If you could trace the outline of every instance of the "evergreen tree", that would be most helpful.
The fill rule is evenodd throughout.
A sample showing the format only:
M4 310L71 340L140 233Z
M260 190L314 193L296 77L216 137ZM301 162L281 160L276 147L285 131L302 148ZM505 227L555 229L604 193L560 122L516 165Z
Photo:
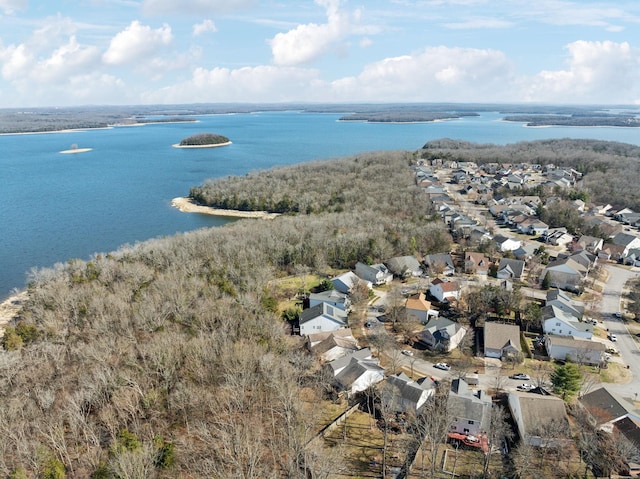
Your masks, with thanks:
M563 400L569 400L579 392L582 379L582 375L576 364L567 362L566 364L556 367L556 369L551 376L551 380L555 392L561 395Z

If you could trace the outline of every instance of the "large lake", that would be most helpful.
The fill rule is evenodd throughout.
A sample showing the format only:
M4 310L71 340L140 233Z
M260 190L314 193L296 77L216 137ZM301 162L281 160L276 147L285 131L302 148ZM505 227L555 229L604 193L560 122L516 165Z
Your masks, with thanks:
M0 136L0 300L13 289L24 287L28 271L33 267L45 267L74 258L88 259L97 252L113 251L122 245L199 228L223 225L230 220L204 215L182 213L171 207L171 198L188 195L190 186L201 184L207 178L244 174L251 171L312 160L345 156L360 152L379 150L417 150L428 141L444 137L483 143L505 144L519 141L553 138L591 138L640 144L640 128L578 128L564 127L526 128L519 124L499 121L501 116L495 113L444 122L405 124L374 124L337 121L340 115L291 112L270 112L247 114L204 116L196 123L151 124L142 126L46 134ZM174 149L171 145L190 135L202 132L215 132L229 137L233 142L231 146L209 149ZM89 152L69 155L59 154L73 144L94 149Z

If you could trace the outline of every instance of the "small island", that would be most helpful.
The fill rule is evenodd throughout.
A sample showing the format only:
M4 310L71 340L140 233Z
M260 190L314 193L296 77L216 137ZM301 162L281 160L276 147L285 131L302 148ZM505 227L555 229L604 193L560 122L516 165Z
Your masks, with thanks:
M71 145L70 149L60 151L59 153L64 154L71 154L82 153L90 151L92 151L92 148L79 148L77 144L72 144L74 145Z
M209 148L230 145L231 141L226 137L221 135L209 133L200 133L183 139L179 144L171 145L176 148Z

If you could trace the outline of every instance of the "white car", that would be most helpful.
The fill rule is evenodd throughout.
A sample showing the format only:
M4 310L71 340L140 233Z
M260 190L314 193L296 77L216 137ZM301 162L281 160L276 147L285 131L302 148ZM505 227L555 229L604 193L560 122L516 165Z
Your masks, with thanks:
M517 373L510 376L511 379L522 380L530 380L530 376L526 374L522 373Z
M617 340L617 336L615 334L611 333L610 335L609 333L609 338L612 342L616 342Z
M412 351L408 350L403 350L400 352L404 355L408 356L412 356L415 354Z
M529 391L535 388L535 386L531 384L525 383L524 383L517 386L517 389L523 391Z
M444 363L440 362L440 363L433 364L435 368L443 370L448 371L450 370L450 366L446 363Z

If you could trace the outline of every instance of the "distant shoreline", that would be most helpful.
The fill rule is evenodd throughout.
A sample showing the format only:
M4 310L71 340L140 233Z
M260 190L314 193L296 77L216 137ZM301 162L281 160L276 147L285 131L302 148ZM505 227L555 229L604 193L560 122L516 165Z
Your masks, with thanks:
M230 145L233 142L229 141L227 142L215 144L195 145L187 145L173 144L172 147L177 148L191 149L192 148L212 148Z
M172 206L183 212L207 214L215 216L241 218L264 219L273 219L281 215L278 213L269 213L265 211L245 211L225 209L221 209L195 204L192 199L187 197L179 197L173 199L171 202Z

